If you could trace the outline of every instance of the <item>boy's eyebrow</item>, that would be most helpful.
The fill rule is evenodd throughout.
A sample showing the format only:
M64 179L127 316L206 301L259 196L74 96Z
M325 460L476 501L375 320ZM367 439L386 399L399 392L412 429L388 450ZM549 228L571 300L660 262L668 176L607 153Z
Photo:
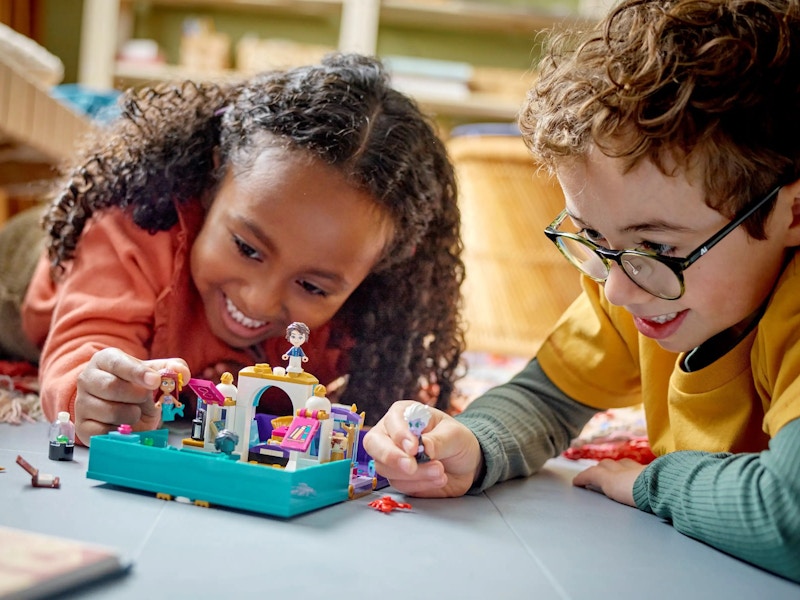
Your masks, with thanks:
M241 215L237 215L233 217L242 224L257 240L262 245L271 252L275 252L278 248L271 239L263 231L254 220ZM332 285L346 287L350 284L340 273L315 268L309 270L308 273L320 278L328 280Z
M693 231L690 227L665 222L665 221L658 220L652 222L637 224L633 224L625 227L622 231L626 233L648 231L662 231L675 232L679 233Z
M644 223L636 223L625 226L620 231L620 233L653 232L659 232L663 231L680 233L693 231L690 227L678 225L661 220L657 220ZM581 227L591 229L591 226L580 218L568 212L568 216Z

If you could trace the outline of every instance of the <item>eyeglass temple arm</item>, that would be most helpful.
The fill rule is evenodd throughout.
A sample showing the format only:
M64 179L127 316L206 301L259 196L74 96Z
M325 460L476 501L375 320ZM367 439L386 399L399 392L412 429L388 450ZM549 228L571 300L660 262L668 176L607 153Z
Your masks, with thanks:
M778 186L769 193L769 194L746 210L708 240L687 256L683 263L684 269L692 264L718 243L736 228L743 223L758 210L764 205L773 199L778 193L782 186Z

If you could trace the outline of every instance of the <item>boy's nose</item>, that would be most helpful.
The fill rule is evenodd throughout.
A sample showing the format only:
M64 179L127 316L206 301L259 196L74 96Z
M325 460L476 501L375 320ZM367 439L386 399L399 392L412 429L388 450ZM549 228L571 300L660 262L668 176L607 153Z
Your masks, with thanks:
M604 286L605 294L610 303L616 306L622 306L634 304L649 300L653 296L640 287L630 279L622 268L613 262Z

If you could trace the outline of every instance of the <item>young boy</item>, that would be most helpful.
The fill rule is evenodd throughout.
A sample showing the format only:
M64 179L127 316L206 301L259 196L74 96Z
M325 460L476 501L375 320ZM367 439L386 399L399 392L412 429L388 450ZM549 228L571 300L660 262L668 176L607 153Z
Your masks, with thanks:
M455 419L435 410L423 439L430 462L419 465L413 458L417 445L401 415L408 403L398 403L367 436L364 446L397 490L416 496L441 497L480 491L500 481L531 474L564 449L596 410L644 403L652 449L659 458L646 467L629 460L603 461L579 474L573 483L599 490L615 500L670 520L679 531L790 579L800 581L800 301L800 159L800 2L796 0L625 0L576 48L560 41L544 65L519 122L535 158L555 173L565 193L566 208L545 231L565 257L582 272L583 292L556 325L534 360L508 384L491 390Z

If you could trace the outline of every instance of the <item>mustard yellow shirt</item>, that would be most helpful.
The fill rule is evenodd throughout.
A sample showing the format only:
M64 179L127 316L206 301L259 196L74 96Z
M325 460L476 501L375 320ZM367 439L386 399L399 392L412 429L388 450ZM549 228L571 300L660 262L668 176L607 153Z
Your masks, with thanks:
M509 382L490 390L456 417L474 433L482 449L484 468L471 492L479 492L499 481L535 473L546 460L562 452L596 410L644 403L651 443L659 457L642 471L632 487L635 506L671 522L675 529L730 554L800 583L800 376L800 275L797 255L787 264L756 326L706 366L687 373L680 367L686 356L665 351L653 341L638 334L629 313L608 303L600 286L586 279L583 293L559 321L535 358Z
M770 439L788 422L800 416L800 264L796 255L786 267L759 323L743 340L711 364L695 372L687 373L680 368L685 355L665 351L654 341L638 333L628 312L609 303L600 286L589 280L583 282L584 292L562 317L536 356L549 380L568 396L588 406L603 409L627 406L643 403L647 420L648 434L654 454L661 455L678 450L697 450L711 452L753 452L765 449Z

